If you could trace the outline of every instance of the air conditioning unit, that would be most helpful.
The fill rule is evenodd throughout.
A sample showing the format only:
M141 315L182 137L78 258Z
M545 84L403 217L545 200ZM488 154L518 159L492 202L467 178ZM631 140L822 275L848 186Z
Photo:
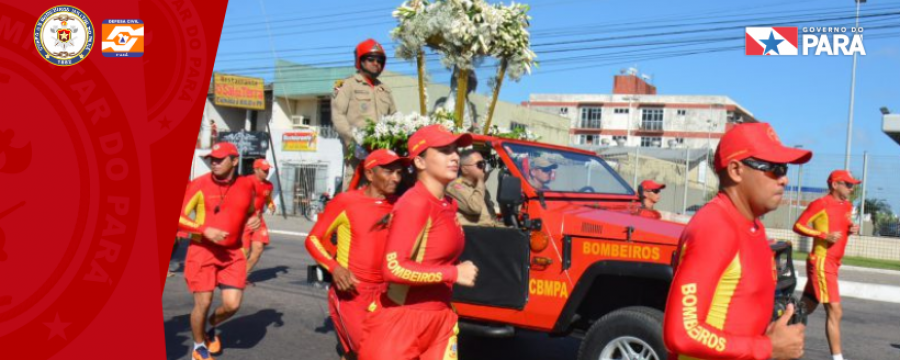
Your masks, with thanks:
M307 119L302 115L292 115L291 118L291 124L293 128L299 128L308 125L309 120Z

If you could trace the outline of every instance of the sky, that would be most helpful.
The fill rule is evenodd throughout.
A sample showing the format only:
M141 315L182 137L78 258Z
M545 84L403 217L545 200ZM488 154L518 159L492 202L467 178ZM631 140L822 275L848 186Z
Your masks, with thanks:
M744 54L744 26L854 26L855 3L851 0L745 1L664 1L534 0L521 2L530 5L532 44L541 65L518 83L505 80L500 99L515 103L526 101L531 93L611 93L613 76L629 66L649 75L661 95L727 95L747 109L758 119L772 124L785 144L812 150L815 156L803 173L803 186L823 186L829 170L843 168L850 101L853 56L748 56ZM322 66L352 66L352 52L357 43L370 37L384 44L389 56L393 55L390 32L397 24L390 14L400 1L233 0L229 3L215 67L215 71L273 79L275 58ZM868 195L887 199L895 210L900 209L900 184L892 180L900 171L900 147L882 132L880 106L900 111L900 0L884 1L873 0L861 5L860 22L866 54L857 58L851 171L862 177L862 153L870 153ZM492 60L487 60L479 70L479 93L487 93L486 80L497 72ZM435 60L427 64L433 82L449 83L450 74ZM386 69L415 76L414 64L390 57ZM797 178L796 167L791 173L792 182Z

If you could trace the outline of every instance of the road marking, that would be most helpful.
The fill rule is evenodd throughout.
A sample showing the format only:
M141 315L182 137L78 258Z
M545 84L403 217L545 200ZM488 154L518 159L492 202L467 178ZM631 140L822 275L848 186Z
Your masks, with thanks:
M304 237L308 236L308 233L303 232L299 232L280 230L271 230L270 228L269 233L273 234L284 235L293 236Z

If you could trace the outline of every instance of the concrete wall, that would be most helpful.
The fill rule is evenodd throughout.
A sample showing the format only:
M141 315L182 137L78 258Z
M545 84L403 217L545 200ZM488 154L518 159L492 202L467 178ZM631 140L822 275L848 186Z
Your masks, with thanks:
M279 97L274 102L273 116L271 125L272 129L292 129L291 115L302 115L305 119L309 119L310 125L319 125L321 122L319 118L320 113L319 108L319 98L311 96L309 97L303 97L287 99Z
M845 256L887 260L900 261L900 238L886 237L860 236L851 236L847 244L845 252ZM795 250L806 252L811 250L813 242L810 238L800 236L788 229L766 228L766 232L768 237L784 241L791 241L794 245Z

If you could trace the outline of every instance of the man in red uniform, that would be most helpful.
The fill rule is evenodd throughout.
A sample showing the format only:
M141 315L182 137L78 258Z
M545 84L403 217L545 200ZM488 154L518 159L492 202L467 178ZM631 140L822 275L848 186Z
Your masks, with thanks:
M776 209L780 202L787 182L787 164L806 163L813 155L808 151L784 147L768 123L738 124L723 137L715 154L715 166L720 182L720 193L693 217L682 234L675 266L675 272L666 307L664 322L664 340L669 352L668 359L799 359L803 353L804 325L786 325L795 310L789 305L784 315L770 324L774 303L776 275L774 260L760 216Z
M804 303L810 313L815 310L819 303L824 304L827 316L826 333L834 360L843 360L840 338L840 323L842 315L838 285L838 272L849 235L858 234L859 226L852 221L852 204L849 199L856 185L861 183L845 170L836 170L831 173L828 179L829 194L813 201L801 215L794 226L794 232L814 239L813 248L807 259L807 282L804 292Z
M456 216L457 208L455 201L444 193L447 184L456 178L459 168L458 146L467 146L473 142L469 134L455 135L439 124L421 128L408 140L408 148L417 170L417 183L399 199L393 211L389 233L383 257L382 271L389 288L379 299L381 305L366 317L364 328L365 333L360 354L360 360L430 360L455 359L457 355L457 316L450 306L453 285L474 286L478 271L476 266L469 261L457 264L464 247L464 234Z
M249 180L253 185L255 194L254 201L254 207L256 214L260 221L260 225L256 230L249 227L245 227L242 237L242 242L245 254L247 258L247 272L248 276L259 260L265 246L269 244L269 231L263 218L263 215L266 209L274 214L275 206L271 196L274 187L272 183L267 180L268 175L271 165L264 159L256 159L253 164L254 174L248 176Z
M221 342L215 331L216 326L234 315L240 306L246 279L246 260L241 248L240 237L246 225L253 228L259 227L259 220L253 214L253 186L251 182L235 173L238 161L238 151L232 143L223 142L214 145L212 151L207 157L210 161L212 173L195 179L188 187L179 220L179 230L201 235L193 237L186 256L184 274L189 289L194 295L194 308L191 314L191 325L194 342L193 360L213 359L211 355L221 352ZM222 290L222 305L215 310L209 321L211 328L209 334L204 331L214 291L217 286ZM195 214L193 220L189 217L191 213Z
M652 180L645 180L639 185L638 190L639 198L641 205L636 215L653 219L661 219L661 213L654 209L656 203L658 203L660 199L660 193L662 189L665 189L666 185L657 183Z
M334 285L329 292L329 306L331 318L344 351L344 359L358 351L361 338L363 321L370 307L385 288L381 272L383 251L386 239L389 215L396 200L394 194L401 179L402 173L408 165L408 159L399 157L392 151L383 149L372 152L365 160L363 166L368 184L365 188L341 193L328 203L306 240L306 249L320 265L333 273ZM337 233L337 250L332 245L330 238Z

